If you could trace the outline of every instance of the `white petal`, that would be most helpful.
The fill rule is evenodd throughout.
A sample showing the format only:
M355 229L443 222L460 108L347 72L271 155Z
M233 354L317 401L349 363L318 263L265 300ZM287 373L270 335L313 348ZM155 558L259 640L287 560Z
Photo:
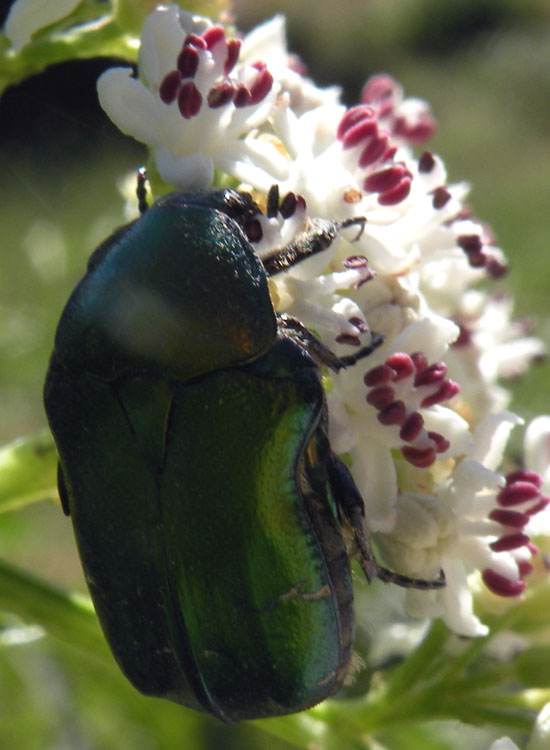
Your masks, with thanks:
M508 737L503 737L494 741L490 746L489 750L520 750L516 744ZM546 748L549 746L545 745L544 747ZM542 745L540 749L542 750ZM531 747L529 744L529 748Z
M526 750L547 750L550 745L550 703L547 703L541 710L537 717L534 730L531 738L527 746Z
M532 420L528 425L525 432L524 443L525 462L528 469L537 473L542 477L547 492L550 488L550 416L544 415Z
M177 58L182 48L185 37L185 33L180 25L178 8L175 4L168 7L161 6L148 15L143 26L138 66L140 79L155 89L159 86L162 80L167 73L174 69Z
M164 147L155 149L155 162L160 175L164 181L180 190L195 190L209 187L212 183L214 170L212 159L198 152L189 156L177 156Z
M247 35L243 41L241 52L241 58L251 63L259 60L265 61L269 69L270 65L286 65L287 60L286 39L286 21L284 15L278 14L270 20L256 27Z
M159 99L139 81L132 77L132 70L128 68L111 68L104 72L97 81L98 98L101 106L112 120L122 132L133 137L137 140L155 146L160 144L160 135L163 129L163 122L162 111L159 107Z
M473 604L472 595L468 586L467 579L462 561L442 558L441 562L446 578L446 586L440 593L441 600L445 607L445 613L443 619L450 629L459 634L470 637L482 636L488 634L488 628L480 622L473 612Z
M25 0L17 0L11 7L5 22L4 30L15 51L18 52L28 43L35 32L60 20L69 14L80 4L82 0Z
M520 417L508 411L503 411L496 414L491 414L487 416L474 432L474 440L470 456L491 469L496 469L501 463L505 447L511 430L514 426L524 423Z
M424 424L427 431L437 432L445 437L451 444L449 449L441 456L446 458L460 456L469 453L472 443L472 438L468 424L461 416L451 409L439 405L435 405L427 409L423 410L422 414L424 419Z
M390 532L393 527L395 520L395 506L397 495L397 485L395 467L391 454L387 447L375 440L361 442L351 453L353 477L365 503L367 524L370 531Z
M439 361L449 346L457 337L459 333L459 327L452 321L437 315L433 315L414 322L405 328L391 343L392 351L397 352L401 351L412 352L421 351L425 353L430 361Z

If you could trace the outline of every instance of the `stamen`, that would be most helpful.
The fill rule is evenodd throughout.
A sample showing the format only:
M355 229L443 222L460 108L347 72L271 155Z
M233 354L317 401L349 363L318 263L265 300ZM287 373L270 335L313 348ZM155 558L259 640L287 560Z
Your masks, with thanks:
M405 199L409 194L411 186L411 178L404 178L396 187L378 196L378 203L381 205L396 205Z
M406 407L403 401L398 400L388 405L385 409L381 410L377 417L380 423L386 426L402 424L406 416Z
M165 76L159 88L159 95L162 101L166 104L172 103L176 98L182 79L181 73L177 70L173 70Z
M189 46L193 46L198 49L207 50L207 44L203 37L199 36L195 34L188 34L184 42L184 47Z
M418 437L424 426L424 420L421 414L415 411L408 415L403 423L399 434L401 439L406 442L412 442Z
M186 119L190 119L198 113L202 104L202 96L195 84L191 81L187 81L182 84L178 94L178 105L181 115Z
M378 410L386 409L395 399L395 392L393 388L388 386L381 386L369 392L366 397L366 402Z
M525 581L519 580L515 581L505 577L488 568L482 571L482 579L489 590L498 595L505 597L512 597L519 596L524 590L526 585Z
M237 39L232 38L227 41L227 55L226 60L224 66L224 74L227 75L231 72L237 61L239 56L241 45L241 41Z
M428 151L424 151L419 160L418 165L418 169L420 173L427 173L431 172L434 167L436 163L432 153Z
M405 176L411 177L409 170L402 164L393 164L373 173L364 181L364 188L370 192L376 192L383 193L391 190L399 185Z
M418 468L428 468L436 461L436 452L434 448L430 447L422 449L416 448L412 446L401 446L401 452L405 459L414 466Z
M195 46L184 46L177 59L177 68L180 72L183 78L193 78L196 72L199 64L199 53Z
M279 211L281 215L285 220L293 216L299 204L298 199L295 193L290 192L285 195L280 205Z
M522 533L517 533L504 536L489 545L489 546L494 552L508 551L518 549L529 543L529 536Z
M261 241L263 237L263 230L260 221L257 219L251 218L246 222L245 227L245 233L248 239L252 243L256 243Z
M358 163L360 168L364 168L373 164L384 154L389 142L389 135L383 131L379 131L377 135L371 139L371 140L361 153Z
M509 484L500 491L497 497L497 501L501 506L506 507L517 505L539 499L540 495L539 489L532 483L524 481L516 481Z
M207 99L208 106L213 109L221 107L232 101L236 91L234 87L231 83L225 81L210 88Z
M525 513L512 510L507 510L496 508L489 515L489 519L494 521L504 526L516 528L522 528L529 522L529 516Z
M413 360L409 355L403 352L398 352L389 356L385 363L395 372L395 380L397 381L407 377L413 374L415 367Z
M205 42L208 49L212 49L218 43L225 40L225 32L222 26L213 26L205 31L202 35L202 37Z
M440 209L444 207L448 202L451 198L451 194L446 187L442 186L432 191L432 204L434 209Z

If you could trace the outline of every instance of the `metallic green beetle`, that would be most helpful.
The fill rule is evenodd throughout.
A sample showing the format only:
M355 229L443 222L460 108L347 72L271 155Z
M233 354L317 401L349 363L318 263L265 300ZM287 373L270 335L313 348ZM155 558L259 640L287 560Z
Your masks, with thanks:
M281 715L305 709L334 694L341 687L349 662L353 636L352 584L342 525L352 528L365 574L408 585L431 587L442 582L409 581L376 565L364 526L363 503L349 473L328 445L326 407L319 372L320 363L337 370L365 357L379 341L349 357L337 358L296 320L274 314L267 277L327 247L342 228L362 221L317 222L289 245L260 259L246 237L258 210L249 195L231 190L166 195L134 222L115 231L91 256L86 274L73 293L60 319L45 387L46 409L59 454L59 490L65 512L71 515L85 575L102 628L121 669L138 690L204 711L226 722ZM270 193L271 210L279 197Z

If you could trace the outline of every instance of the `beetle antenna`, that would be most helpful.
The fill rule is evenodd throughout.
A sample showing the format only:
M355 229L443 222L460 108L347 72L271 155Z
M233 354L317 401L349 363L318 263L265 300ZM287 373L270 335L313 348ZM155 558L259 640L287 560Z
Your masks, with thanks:
M147 175L145 167L140 167L137 171L136 195L138 200L138 208L141 216L145 213L149 207L147 200L147 193L146 189Z

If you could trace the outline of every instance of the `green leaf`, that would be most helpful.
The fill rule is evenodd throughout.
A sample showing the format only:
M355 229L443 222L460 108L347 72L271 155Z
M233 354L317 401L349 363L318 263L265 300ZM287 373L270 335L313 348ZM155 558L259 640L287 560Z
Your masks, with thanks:
M49 432L42 432L36 435L20 438L0 449L0 513L15 510L31 503L46 499L53 499L57 497L57 456L53 440Z

